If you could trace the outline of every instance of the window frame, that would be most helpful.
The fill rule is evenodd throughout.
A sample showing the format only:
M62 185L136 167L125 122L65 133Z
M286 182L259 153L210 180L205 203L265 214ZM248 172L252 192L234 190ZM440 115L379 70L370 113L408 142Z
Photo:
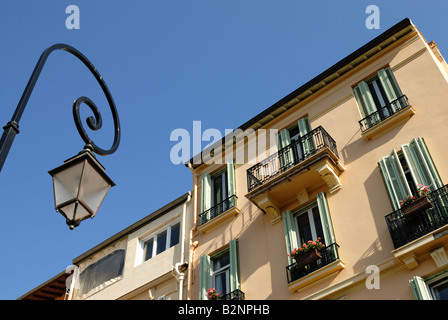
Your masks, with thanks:
M323 231L323 227L321 218L318 204L317 200L312 203L292 213L293 216L294 226L296 232L297 242L298 246L301 246L309 240L317 240L318 237L320 237L322 242L326 245L326 240ZM306 214L309 222L311 235L311 239L305 239L301 234L301 229L299 225L299 217ZM320 226L321 231L322 235L317 235L318 231L316 227L315 218L315 212L312 210L317 209L317 213L319 218Z
M139 249L140 253L137 257L137 265L147 261L162 253L166 251L170 248L180 243L180 231L181 223L179 220L175 220L163 228L159 228L147 236L143 237L139 242L140 247ZM172 230L175 226L179 226L179 239L176 244L172 244L171 234ZM164 247L164 249L157 253L159 236L164 233L166 233L166 237ZM147 244L152 240L152 251L151 256L147 258Z
M314 151L315 147L315 143L312 135L308 135L313 131L308 115L305 115L297 120L294 124L280 131L277 136L277 148L278 152L281 152L280 157L280 166L286 170L290 168L294 164L296 164L308 158Z
M240 290L240 270L239 265L240 261L239 252L239 241L237 238L230 240L228 245L220 250L212 254L204 254L200 256L199 263L199 300L207 300L206 293L214 284L214 277L212 277L213 259L223 255L224 254L228 254L229 258L229 264L228 269L224 268L224 267L214 271L214 275L221 271L228 270L229 277L227 282L229 293L230 293L236 290Z
M230 270L231 272L230 252L229 248L227 248L210 257L210 274L211 286L216 288L216 276L221 274L224 273L225 275L226 289L230 292L218 292L221 294L225 295L231 292L230 285ZM229 261L226 265L222 266L216 270L214 270L215 265L215 261L219 259L224 256L227 256Z
M434 289L440 286L448 284L448 276L445 274L430 281L427 281L426 284L431 294L433 300L443 300L441 299L437 299L439 298L438 293L439 292Z
M201 208L200 213L198 210L199 222L199 228L222 214L226 212L231 213L230 209L236 207L237 198L236 194L235 169L233 159L228 159L226 165L217 170L212 173L205 173L202 175L201 194ZM215 194L215 180L219 176L221 179L221 196L222 198L220 202L216 203L217 201ZM235 209L233 212L237 212Z
M413 195L414 189L418 184L428 185L432 192L444 186L427 146L423 138L418 137L412 139L409 143L401 145L400 151L393 149L389 156L384 156L378 163L385 187L394 211L401 209L400 202L407 196ZM409 173L407 176L403 166L403 162L407 164ZM412 178L413 185L411 186L407 178Z
M410 280L411 288L413 292L414 298L417 300L438 300L436 291L434 289L439 286L448 283L448 269L446 269L427 278L423 278L416 276Z
M380 112L380 117L383 114L379 111L382 109L390 103L382 83L381 82L379 77L376 73L375 75L365 81L368 87L373 99L375 103L375 106L378 112ZM390 116L390 114L386 116L386 117Z
M396 124L398 120L410 116L415 112L411 109L406 97L403 93L390 66L386 66L380 69L369 77L359 82L352 87L356 102L362 119L359 121L364 138L370 140L375 134L381 123L386 124Z
M211 175L211 183L210 187L211 193L211 208L212 208L216 206L220 203L222 203L227 199L229 198L228 194L229 190L229 183L227 166L223 168L212 174ZM220 181L221 187L221 194L220 196L222 197L221 201L217 201L215 197L216 197L215 190L215 181L219 176L221 179L221 183ZM223 208L223 212L225 211Z
M335 259L338 257L336 240L335 233L333 226L331 215L325 192L321 192L316 195L316 201L318 208L319 215L321 220L322 232L324 236L324 244L328 249L332 244L336 244L331 249L330 255ZM287 254L289 265L293 264L293 260L290 255L290 254L294 248L298 247L298 242L297 229L295 226L295 218L290 210L286 210L282 215L284 227L286 247ZM309 206L313 206L313 203L309 204L298 210L306 210Z

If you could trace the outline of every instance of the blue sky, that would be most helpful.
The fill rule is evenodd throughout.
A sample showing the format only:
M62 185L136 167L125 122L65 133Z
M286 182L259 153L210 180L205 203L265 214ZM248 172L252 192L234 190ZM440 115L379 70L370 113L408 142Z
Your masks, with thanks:
M169 140L171 132L179 127L192 132L193 121L201 121L202 130L214 127L224 133L225 129L234 129L406 17L411 19L428 41L435 40L444 55L448 56L447 19L448 3L444 1L294 1L238 0L217 1L181 0L177 1L121 0L67 1L57 0L31 1L0 1L0 125L5 125L10 119L36 63L43 50L55 43L66 43L80 50L98 69L108 86L116 103L122 128L122 141L116 153L98 158L117 185L111 189L95 218L83 222L73 231L69 230L62 216L54 211L53 192L49 171L80 151L84 145L75 128L71 110L73 101L82 94L92 99L101 111L104 127L98 133L89 133L98 145L108 149L113 139L112 121L106 100L94 78L81 62L66 52L58 51L51 54L39 78L20 123L21 133L17 136L0 175L0 249L2 253L0 299L15 299L64 270L79 255L191 189L192 175L185 166L172 164L169 151L176 143ZM80 29L67 30L65 9L75 3L80 9ZM366 7L373 4L380 8L380 29L366 29Z

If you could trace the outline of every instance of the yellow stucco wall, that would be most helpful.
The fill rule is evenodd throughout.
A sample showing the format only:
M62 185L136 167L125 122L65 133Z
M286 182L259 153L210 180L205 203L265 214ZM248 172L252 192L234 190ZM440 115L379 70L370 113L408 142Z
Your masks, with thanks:
M239 254L241 290L246 293L246 299L333 299L337 298L360 299L414 299L408 281L415 275L429 275L439 270L429 255L421 257L417 268L410 270L390 252L394 250L384 217L393 211L377 163L384 156L389 155L391 151L419 136L424 138L443 181L448 182L448 167L445 163L448 158L446 143L448 136L446 125L448 118L448 79L443 67L417 32L410 37L400 40L392 47L350 71L335 83L270 122L266 128L282 129L294 123L303 115L308 115L313 129L322 125L336 142L340 158L346 170L340 175L341 189L331 194L326 192L340 257L345 267L340 272L300 291L292 293L288 288L285 268L288 264L286 253L285 235L282 221L272 225L270 219L259 209L247 199L247 181L246 172L253 164L236 165L235 174L239 213L233 218L205 234L194 229L192 241L199 241L193 256L194 277L190 279L190 297L198 300L199 284L199 259L202 254L210 254L226 246L232 238L239 238ZM390 66L402 91L408 98L416 113L412 117L372 140L366 141L361 134L358 122L361 117L353 92L352 87L386 66ZM200 213L201 193L201 174L215 172L220 165L203 166L198 168L193 179L193 186L196 215ZM377 265L381 268L380 289L368 290L365 285L368 265ZM279 204L281 211L300 208L297 199L291 199L288 203ZM329 190L323 183L309 193L310 201L315 200L316 192ZM270 151L277 151L274 144Z

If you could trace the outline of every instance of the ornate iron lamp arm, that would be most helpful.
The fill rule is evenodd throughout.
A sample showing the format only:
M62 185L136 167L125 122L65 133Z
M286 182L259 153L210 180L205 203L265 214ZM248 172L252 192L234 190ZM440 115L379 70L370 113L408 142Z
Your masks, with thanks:
M81 103L85 103L93 112L95 117L89 116L86 121L90 129L97 130L101 128L102 124L101 114L95 104L88 98L83 96L76 99L73 104L73 113L74 119L78 132L85 143L96 153L100 155L108 155L114 153L118 148L120 141L120 124L115 104L110 92L101 76L97 70L93 65L83 54L73 47L65 44L55 44L44 51L41 55L38 61L23 93L16 109L11 119L6 125L2 136L0 139L0 172L2 168L15 137L19 132L19 122L38 78L49 55L56 50L61 50L69 52L80 60L92 73L101 87L107 99L113 118L115 130L113 143L110 149L103 149L97 146L89 137L84 129L80 118L79 109Z

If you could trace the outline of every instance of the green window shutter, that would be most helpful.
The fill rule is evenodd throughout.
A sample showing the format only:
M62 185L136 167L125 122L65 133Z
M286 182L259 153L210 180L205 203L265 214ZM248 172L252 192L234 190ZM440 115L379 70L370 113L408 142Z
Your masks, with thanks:
M443 187L443 183L436 167L424 141L421 137L417 137L419 138L413 140L410 144L415 150L416 155L421 158L423 163L422 170L428 177L427 179L433 183L434 183L434 189L437 189Z
M406 162L408 164L409 170L414 181L415 185L420 184L426 184L424 177L422 177L422 174L419 161L416 158L415 152L412 147L408 144L405 144L401 146L401 149Z
M414 277L414 278L409 281L411 286L412 291L416 300L432 300L432 297L430 292L425 282L421 277L417 276Z
M436 168L428 151L424 142L421 138L417 138L412 140L409 144L406 144L401 146L403 154L408 165L415 184L421 184L429 186L431 191L435 190L442 187L443 185L440 178Z
M202 222L206 222L209 218L211 205L211 176L207 173L202 176L202 190L201 213L203 213L207 211L207 216L203 215L202 218Z
M355 96L358 102L361 107L360 109L362 114L364 118L378 111L373 98L369 88L366 82L362 80L354 90ZM367 129L374 125L380 122L380 115L377 113L367 119L366 123Z
M392 71L389 67L388 67L384 69L384 70L387 75L393 89L397 97L398 98L402 96L403 95L401 90Z
M207 300L206 293L210 288L210 257L205 254L200 257L200 281L199 288L200 286L199 299L202 300Z
M392 103L391 108L394 113L400 110L400 106L398 102L399 101L394 101L398 98L401 97L401 94L398 94L395 88L396 87L397 87L399 91L398 83L397 85L396 82L395 78L389 68L390 73L386 72L386 69L382 69L377 72L378 77L383 87L389 103ZM393 81L394 85L392 83Z
M236 197L231 197L236 194L235 185L236 187L235 180L235 171L234 166L233 159L230 159L227 163L227 169L228 187L229 207L234 207L236 204Z
M392 71L389 67L388 67L384 69L387 75L393 89L398 99L399 98L403 96L403 94L400 88ZM398 107L399 105L401 109L406 107L407 105L406 101L402 99L401 98L397 104Z
M366 115L369 115L377 111L377 109L374 100L367 83L363 81L358 84L361 102L361 105L366 109L364 110Z
M280 169L281 167L283 171L284 170L288 169L293 163L293 152L292 148L289 148L279 153L280 165ZM289 131L286 129L282 129L279 133L277 137L278 147L279 152L281 151L280 150L288 146L290 146L291 143Z
M304 156L306 157L311 153L312 153L315 148L314 140L312 135L309 135L302 139L302 144L304 152ZM309 133L311 132L311 128L310 124L309 119L308 117L305 117L298 120L298 125L300 136L303 137Z
M282 213L285 235L286 248L287 254L290 254L294 248L298 247L297 236L294 222L292 213L288 210ZM293 263L293 259L292 258L288 256L289 265Z
M407 196L412 194L407 182L404 172L402 168L396 151L394 149L390 155L381 159L379 163L381 172L394 210L400 209L400 202Z
M277 136L277 146L279 150L291 144L289 132L287 129L284 129L280 131Z
M364 102L364 105L366 109L366 114L370 115L371 114L377 111L376 105L367 83L363 81L358 85L360 92L362 101Z
M354 89L353 89L355 97L358 103L362 119L363 119L369 115L367 109L363 100L361 96L361 91L358 84Z
M230 292L233 292L235 290L240 289L239 274L239 266L238 259L239 255L238 244L238 239L234 239L229 242L229 247L230 269Z
M310 125L309 118L307 117L305 117L298 120L298 126L300 135L303 136L307 134L311 131L311 127Z
M336 239L334 233L332 222L329 209L328 204L325 193L321 192L322 193L317 194L317 202L323 230L324 235L325 239L325 245L328 246L334 243L336 243ZM331 250L330 255L332 259L336 258L336 246L333 246Z

